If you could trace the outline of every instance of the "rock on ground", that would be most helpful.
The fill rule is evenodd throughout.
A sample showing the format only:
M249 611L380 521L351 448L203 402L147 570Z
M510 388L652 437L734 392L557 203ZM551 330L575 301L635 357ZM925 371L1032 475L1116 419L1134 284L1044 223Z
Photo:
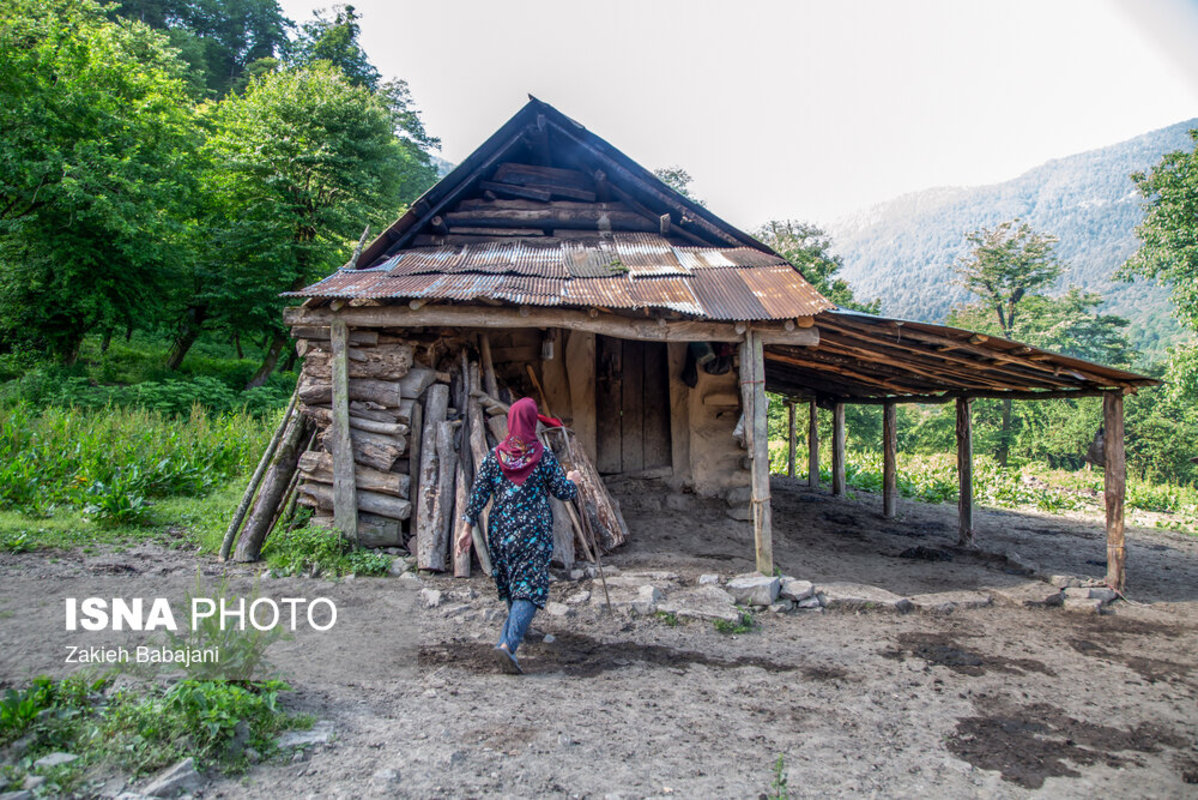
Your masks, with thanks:
M776 577L769 577L753 573L745 575L740 575L730 580L725 587L728 592L737 604L766 607L775 602L778 598L782 582Z
M911 601L898 595L875 586L844 582L821 584L820 590L824 597L824 606L829 610L850 610L854 611L871 610L906 612L913 609Z
M142 794L152 797L173 797L185 792L192 792L201 788L205 782L203 776L196 770L194 758L188 757L157 774L143 790Z

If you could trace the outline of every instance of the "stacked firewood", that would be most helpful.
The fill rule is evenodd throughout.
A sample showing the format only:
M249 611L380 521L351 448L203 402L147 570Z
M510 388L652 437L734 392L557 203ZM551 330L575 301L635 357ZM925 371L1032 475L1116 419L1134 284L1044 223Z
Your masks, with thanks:
M487 510L470 536L474 546L459 554L452 544L462 535L469 490L487 452L506 436L506 412L513 393L497 381L487 336L468 339L458 336L353 330L348 334L347 371L349 440L353 454L359 544L372 547L406 547L415 554L418 568L469 576L474 555L488 575L491 568L485 541ZM280 429L284 445L264 455L263 466L270 461L265 484L284 483L269 502L306 505L313 509L312 524L334 528L334 466L332 350L329 328L297 327L292 330L304 361L294 405ZM566 429L549 429L542 436L567 469L578 469L583 476L579 500L570 506L554 500L556 561L571 567L577 551L590 560L625 541L628 528L590 461ZM269 528L246 543L244 535L237 552L239 560L254 560ZM259 516L275 512L269 523L271 528L281 517L274 505ZM256 487L252 481L246 498L252 497Z

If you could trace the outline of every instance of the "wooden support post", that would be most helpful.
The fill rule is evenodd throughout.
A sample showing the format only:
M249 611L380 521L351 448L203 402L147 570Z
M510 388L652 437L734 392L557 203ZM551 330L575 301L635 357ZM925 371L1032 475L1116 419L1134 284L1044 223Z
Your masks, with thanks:
M1117 390L1104 394L1104 493L1106 512L1107 550L1107 574L1106 581L1109 587L1123 593L1125 586L1126 548L1124 538L1124 508L1126 477L1126 468L1124 442L1124 405L1122 393Z
M962 397L956 400L956 431L958 450L957 456L959 484L959 531L958 544L963 547L974 547L972 460L972 435L971 412L972 398Z
M751 461L751 505L753 517L757 571L764 575L773 575L772 537L769 472L768 433L768 411L765 390L764 358L762 340L754 331L748 330L740 352L740 377L743 403L745 411L745 430Z
M846 479L845 474L845 445L846 441L845 420L845 404L841 402L836 402L833 407L833 495L842 496L845 492Z
M886 402L883 407L883 454L884 458L883 491L883 515L887 518L896 517L898 492L897 485L897 421L896 406L895 402Z
M441 468L437 446L438 427L445 419L448 405L449 387L442 384L435 384L428 390L423 411L423 428L416 507L415 532L417 568L443 571L445 554L437 549L437 541L439 537L439 520L437 514L439 484L438 475ZM444 469L452 469L453 464L445 464Z
M788 447L787 474L789 478L794 478L796 474L796 419L795 404L793 400L787 400L788 422Z
M334 318L331 323L332 375L332 421L329 444L333 454L334 508L334 524L350 542L358 543L357 523L358 517L354 455L349 422L348 369L348 328L346 322L339 318Z
M808 483L810 488L818 488L820 481L819 458L819 441L818 408L814 399L809 403L808 454L808 470L809 474Z

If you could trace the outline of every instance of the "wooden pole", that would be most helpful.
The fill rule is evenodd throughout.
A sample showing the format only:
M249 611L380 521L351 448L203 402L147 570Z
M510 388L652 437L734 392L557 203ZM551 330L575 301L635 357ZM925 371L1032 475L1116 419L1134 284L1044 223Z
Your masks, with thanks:
M745 410L745 431L751 459L751 505L753 517L757 571L764 575L773 575L772 527L770 500L768 437L768 412L765 385L763 345L760 337L750 329L741 347L740 364L742 399Z
M238 532L251 504L263 477L294 414L298 395L294 392L280 423L267 446L251 478L241 501L230 522L222 542L219 557L221 561L227 560Z
M350 434L348 383L348 327L344 319L334 318L331 323L332 375L332 421L328 442L333 455L334 525L355 545L358 541L357 521L358 516L353 446Z
M898 492L897 485L897 423L896 405L893 401L883 405L883 448L884 464L883 487L883 515L887 518L896 517Z
M845 445L846 441L845 420L845 403L837 401L833 407L833 495L840 496L844 495L846 482L845 469Z
M795 404L793 400L787 400L788 422L788 447L787 474L789 478L794 478L796 474L796 419Z
M808 470L809 474L808 485L812 488L818 488L820 482L819 459L819 442L818 409L815 399L809 402L808 452Z
M972 449L971 398L962 397L957 399L956 408L956 430L958 449L957 457L959 484L959 531L958 544L963 547L974 547L972 461Z
M1124 536L1124 508L1126 477L1124 438L1124 405L1122 393L1115 390L1104 395L1104 493L1106 512L1107 550L1107 574L1106 581L1109 587L1123 593L1125 586L1126 550Z
M283 502L297 465L302 437L307 427L307 421L300 413L294 413L286 432L281 439L270 467L262 478L262 486L252 511L238 540L234 556L235 560L243 562L257 561L277 509Z
M439 460L437 445L438 425L445 420L448 404L449 387L442 384L436 384L429 388L424 405L421 454L416 502L415 532L417 568L441 571L444 567L444 553L437 554L435 547L438 536L438 525L436 511L439 486L438 478ZM452 470L452 462L443 467Z

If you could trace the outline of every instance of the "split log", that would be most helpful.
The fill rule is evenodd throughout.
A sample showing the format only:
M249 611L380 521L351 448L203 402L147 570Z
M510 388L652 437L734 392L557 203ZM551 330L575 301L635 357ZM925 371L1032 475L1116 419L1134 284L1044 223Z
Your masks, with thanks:
M460 552L456 544L459 537L473 527L462 518L465 513L468 500L468 491L464 468L460 459L456 464L454 503L451 530L450 545L453 556L453 567L454 577L470 577L472 550L470 545Z
M416 523L415 527L417 566L423 569L444 569L444 552L440 553L440 559L435 549L439 527L437 516L437 495L439 490L437 437L440 424L444 422L448 406L449 388L438 383L429 389L424 407L419 468Z
M349 348L348 354L348 374L350 378L362 378L386 380L397 380L407 375L412 368L414 351L411 345L390 345L364 349ZM331 374L331 353L321 348L316 348L302 354L304 358L303 372L314 378L328 380Z
M410 479L408 475L391 472L386 472L360 465L355 465L355 483L359 489L381 493L407 499L410 491ZM333 458L330 453L319 451L310 451L301 455L299 461L299 471L307 481L328 484L333 484Z
M503 403L490 394L477 389L471 392L471 396L479 402L482 408L486 410L489 415L494 416L506 415L511 407L507 404Z
M430 561L434 565L424 568L441 570L445 569L452 523L456 474L456 461L453 444L453 425L447 421L442 421L437 424L436 443L437 464L438 466L436 492L434 499Z
M554 498L550 499L553 523L553 548L552 561L559 563L563 568L568 569L572 568L575 562L575 551L574 547L576 532L564 502Z
M350 436L353 453L353 460L357 463L383 471L390 471L396 460L405 452L407 439L383 436L354 429L350 429ZM319 437L322 445L336 457L337 447L330 435L330 430L325 430Z
M358 525L359 544L364 547L376 548L385 547L396 547L402 545L402 523L398 520L366 512L359 512Z
M599 474L577 441L574 433L564 428L553 428L546 431L544 441L552 446L564 468L578 470L581 476L578 488L588 513L597 546L605 553L624 543L628 536L628 527L618 506L608 493Z
M398 520L408 519L411 515L411 504L408 500L373 492L361 491L356 493L358 510L372 513ZM300 486L301 500L303 504L326 510L333 510L334 487L321 483L304 482Z
M481 408L473 398L467 405L467 416L469 427L469 443L473 459L475 480L476 480L487 454L486 437ZM493 572L485 536L489 519L490 500L480 512L477 525L472 532L475 548L485 573L489 576ZM475 365L472 379L477 377L477 365Z
M413 367L403 378L393 381L388 381L369 379L352 379L348 381L348 392L350 400L369 401L384 407L400 407L404 399L418 398L437 377L437 373L430 369L422 367ZM314 378L304 373L300 381L299 398L308 406L330 405L332 396L331 383Z
M349 408L351 417L385 423L398 423L406 425L410 424L414 400L410 399L401 400L399 407L387 407L371 401L350 401ZM300 409L314 419L331 412L331 407L326 405L304 403Z
M272 464L262 479L262 486L252 512L238 540L235 559L239 561L258 561L263 542L269 533L269 525L274 520L276 510L282 502L297 466L300 444L307 429L307 422L301 415L293 414L287 430L281 439Z
M409 432L409 425L395 422L383 422L354 415L351 408L349 419L350 428L386 436L399 437L405 437ZM312 407L305 404L302 409L303 413L320 427L328 427L332 422L332 409L319 406Z

